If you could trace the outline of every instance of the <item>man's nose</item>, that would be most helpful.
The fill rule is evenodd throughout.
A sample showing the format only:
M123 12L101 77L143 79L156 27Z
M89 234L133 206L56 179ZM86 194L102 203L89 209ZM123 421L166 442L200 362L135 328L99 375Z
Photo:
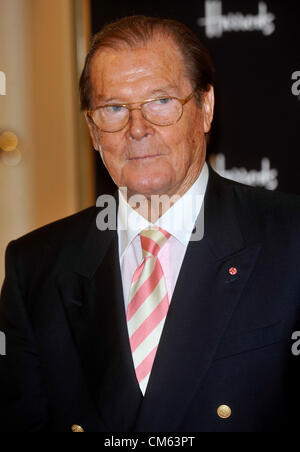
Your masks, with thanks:
M151 134L152 128L150 123L144 118L141 110L139 109L132 109L129 121L129 131L131 138L132 138L139 141L140 140L146 137Z

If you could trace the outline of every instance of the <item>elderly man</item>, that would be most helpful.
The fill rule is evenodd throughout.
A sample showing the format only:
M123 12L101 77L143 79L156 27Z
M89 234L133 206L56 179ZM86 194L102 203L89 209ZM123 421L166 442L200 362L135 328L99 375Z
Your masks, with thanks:
M126 432L277 431L291 430L297 423L300 360L297 343L300 326L300 280L298 271L300 251L300 203L297 197L250 188L221 178L205 163L207 142L214 110L213 69L208 54L190 30L176 21L133 16L108 25L94 37L80 81L81 99L94 147L98 150L109 173L119 189L115 197L117 206L117 226L104 228L100 209L93 207L35 231L9 244L6 255L6 277L1 296L1 330L6 334L7 352L0 362L2 426L7 431L71 431Z

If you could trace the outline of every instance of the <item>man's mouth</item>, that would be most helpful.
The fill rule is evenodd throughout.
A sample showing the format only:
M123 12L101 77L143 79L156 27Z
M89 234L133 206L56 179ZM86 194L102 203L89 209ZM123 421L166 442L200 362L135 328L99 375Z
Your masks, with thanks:
M151 154L147 155L140 155L131 157L130 156L128 160L143 160L152 159L158 157L159 157L163 154L156 154L150 155Z

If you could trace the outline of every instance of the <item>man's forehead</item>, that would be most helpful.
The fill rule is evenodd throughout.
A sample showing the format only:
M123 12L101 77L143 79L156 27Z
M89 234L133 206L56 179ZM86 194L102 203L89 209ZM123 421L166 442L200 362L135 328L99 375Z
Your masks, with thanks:
M105 47L98 50L94 56L91 63L92 68L102 67L102 69L119 68L122 70L125 66L127 71L131 71L133 74L146 68L150 70L159 66L178 66L184 65L182 53L172 39L166 39L162 40L158 38L152 40L145 44L135 47L123 46L118 49ZM130 64L126 64L130 60Z
M115 49L105 48L101 49L95 54L91 69L91 80L94 94L97 99L101 100L110 95L110 91L114 90L121 91L122 87L132 89L144 86L148 94L170 94L170 90L175 95L175 90L181 87L183 77L185 80L185 68L181 53L175 43L169 39L162 41L158 39L145 45L135 48L127 48Z

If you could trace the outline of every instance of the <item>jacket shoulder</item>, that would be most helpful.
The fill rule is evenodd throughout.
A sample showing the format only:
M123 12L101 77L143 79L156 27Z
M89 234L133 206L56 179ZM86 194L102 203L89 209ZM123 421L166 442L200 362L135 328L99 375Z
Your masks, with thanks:
M36 229L12 241L13 246L17 248L26 248L39 247L43 244L48 243L58 243L62 241L69 241L82 233L95 218L97 211L96 207L92 206L76 213L52 222Z
M290 211L300 215L300 196L295 194L285 193L286 192L268 190L264 188L255 187L239 183L221 176L214 172L214 178L216 178L222 189L232 191L236 200L241 202L247 206L247 209L253 209L257 211L261 210L265 214L269 214L277 210L278 213L282 212L282 213Z
M97 208L93 206L74 214L50 223L32 231L9 243L6 250L5 263L5 270L6 276L11 270L14 265L24 283L28 279L33 278L35 274L39 274L43 270L50 273L71 264L77 254L76 249L78 249L94 222L96 223Z
M220 186L222 191L229 195L225 198L230 201L234 207L234 210L243 231L247 231L247 235L255 234L258 230L264 234L271 234L275 233L287 237L298 236L300 229L300 195L286 193L278 191L273 191L262 188L254 187L246 185L217 176L219 180Z
M278 191L273 191L261 188L246 186L237 184L233 186L237 197L241 200L247 200L247 207L250 208L250 213L255 211L265 217L274 216L279 220L281 216L283 220L289 220L296 218L300 219L300 196L293 194L286 193ZM293 217L289 217L290 214Z

